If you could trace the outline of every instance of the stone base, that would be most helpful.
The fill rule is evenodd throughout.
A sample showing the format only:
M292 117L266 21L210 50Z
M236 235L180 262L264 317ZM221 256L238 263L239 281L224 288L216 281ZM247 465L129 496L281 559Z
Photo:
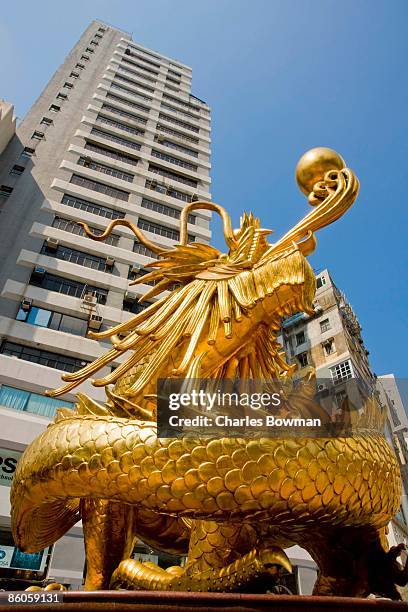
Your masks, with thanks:
M54 609L61 612L112 612L132 612L136 611L151 612L188 612L193 611L252 612L276 610L278 612L321 612L326 611L349 612L353 611L380 612L391 610L408 611L408 603L391 601L383 599L368 599L333 597L294 596L286 595L234 594L171 592L160 592L142 591L138 592L122 591L101 591L75 592L71 591L64 593L64 604L28 605L8 605L0 604L0 612L10 612L10 610L21 610L25 612L38 612L42 609Z

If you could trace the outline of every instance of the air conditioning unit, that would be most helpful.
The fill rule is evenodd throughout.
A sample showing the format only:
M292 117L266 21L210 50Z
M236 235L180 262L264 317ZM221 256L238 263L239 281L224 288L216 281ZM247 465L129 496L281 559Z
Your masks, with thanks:
M317 387L317 391L320 392L326 389L327 388L325 384L318 384Z
M150 185L152 189L155 189L157 186L157 181L155 180L151 180Z
M193 194L190 199L190 202L195 202L199 201L199 198L197 194Z
M59 244L59 242L56 238L48 237L46 240L46 245L48 250L56 250Z
M139 296L129 291L126 291L125 294L125 300L132 301L137 301Z
M134 263L131 267L131 273L133 273L135 274L139 272L144 269L144 266L142 264Z
M97 302L97 296L91 292L88 292L87 294L86 292L83 298L83 303L89 306L96 306Z
M102 325L103 321L103 317L99 315L95 314L91 314L88 323L88 328L92 330L99 331Z
M92 162L92 158L88 156L87 156L82 159L84 159L83 163L84 167L89 167Z
M28 312L31 308L32 304L32 300L31 299L24 298L21 302L21 309L26 312Z
M323 311L323 309L320 304L316 301L313 304L313 306L315 313L319 313Z
M163 135L159 134L156 136L157 142L163 142L165 140L165 136Z
M106 256L106 267L110 268L113 267L113 266L115 262L114 258L112 256L108 256L107 258Z
M38 281L42 280L45 275L46 271L46 269L42 267L36 266L33 271L32 274L31 278Z

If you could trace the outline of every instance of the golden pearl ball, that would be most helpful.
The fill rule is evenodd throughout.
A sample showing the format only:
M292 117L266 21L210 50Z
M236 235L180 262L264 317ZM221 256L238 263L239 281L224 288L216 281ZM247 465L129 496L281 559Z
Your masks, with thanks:
M339 170L345 167L345 163L341 156L334 150L326 147L316 147L306 152L300 159L296 167L296 180L300 189L305 195L309 195L312 191L315 184L322 179L327 172L333 170Z

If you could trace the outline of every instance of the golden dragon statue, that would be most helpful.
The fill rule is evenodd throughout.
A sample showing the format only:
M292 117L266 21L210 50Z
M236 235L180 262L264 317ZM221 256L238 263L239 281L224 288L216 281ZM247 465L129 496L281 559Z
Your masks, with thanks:
M315 437L203 438L198 437L160 438L156 436L157 380L172 377L198 379L277 379L291 376L294 368L285 362L276 339L284 317L300 311L312 314L316 278L306 258L315 248L315 231L335 221L353 204L358 192L358 180L337 153L322 147L304 154L297 167L297 181L313 208L293 229L272 245L265 238L269 234L252 215L245 214L236 230L224 208L208 201L188 203L180 215L180 244L169 250L149 240L129 220L113 220L101 236L93 236L85 224L87 234L102 241L116 225L125 225L159 258L151 264L153 271L136 281L153 284L143 299L162 295L134 317L106 331L88 334L95 339L111 339L112 349L77 372L62 375L66 384L48 395L65 394L109 364L117 365L109 374L93 380L93 385L107 389L104 406L78 392L75 409L60 409L53 423L26 449L18 465L11 490L13 534L20 549L32 553L53 544L82 518L87 566L85 589L112 588L201 591L231 591L243 589L254 579L281 566L290 571L290 562L283 549L296 543L307 550L320 568L314 592L321 595L365 596L374 592L398 599L396 584L406 584L407 572L397 560L402 546L386 549L386 526L399 508L401 489L398 463L383 434L373 426L361 436L322 438ZM229 253L223 254L211 246L195 242L187 245L188 214L200 208L219 213ZM165 570L150 562L142 563L130 558L136 538L159 550L188 557L184 566Z

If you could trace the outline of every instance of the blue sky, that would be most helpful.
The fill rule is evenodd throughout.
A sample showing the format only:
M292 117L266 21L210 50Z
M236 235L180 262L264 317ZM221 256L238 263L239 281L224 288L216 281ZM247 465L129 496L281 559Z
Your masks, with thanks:
M201 2L178 0L96 0L61 2L19 0L18 10L4 10L0 26L1 96L15 103L17 115L22 118L91 19L97 18L132 33L134 41L182 61L193 67L193 93L209 102L213 110L212 198L227 207L237 225L241 211L250 209L261 218L263 226L275 229L275 236L281 235L309 210L294 182L294 168L301 153L315 146L329 146L339 151L361 180L360 199L343 219L318 233L318 247L311 261L316 270L328 267L337 285L345 292L361 322L373 369L378 374L392 372L401 377L408 377L407 354L406 280L407 224L405 185L408 159L408 97L407 76L408 38L406 34L408 3L404 0L254 0L208 0ZM219 229L215 223L215 244L224 249Z

